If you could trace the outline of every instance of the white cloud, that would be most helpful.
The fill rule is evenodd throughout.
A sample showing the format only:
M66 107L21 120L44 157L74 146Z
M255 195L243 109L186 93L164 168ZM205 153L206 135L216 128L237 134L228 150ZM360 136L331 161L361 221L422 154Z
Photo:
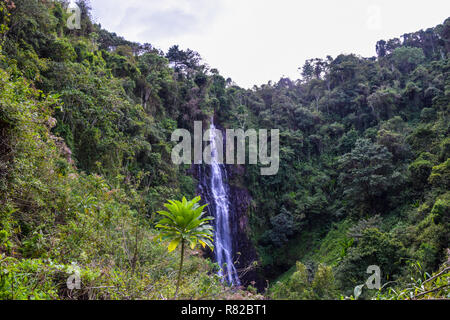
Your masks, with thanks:
M219 69L224 76L230 77L240 85L245 87L265 83L270 80L277 81L282 76L288 76L295 79L299 76L297 69L306 59L330 55L335 56L341 53L355 53L364 56L375 56L375 43L381 39L387 39L442 23L450 11L450 2L446 0L430 0L425 2L417 0L402 1L382 0L349 0L345 1L323 0L308 1L292 0L141 0L91 0L94 16L107 30L116 32L130 40L150 43L164 50L175 44L198 51L209 65Z
M112 0L93 0L92 4L94 11L94 18L104 26L124 35L131 40L138 41L142 41L146 39L150 39L154 42L162 39L169 39L191 33L201 34L203 30L203 26L214 19L217 7L211 0L168 0L160 1L152 0L148 1L138 0L118 1Z

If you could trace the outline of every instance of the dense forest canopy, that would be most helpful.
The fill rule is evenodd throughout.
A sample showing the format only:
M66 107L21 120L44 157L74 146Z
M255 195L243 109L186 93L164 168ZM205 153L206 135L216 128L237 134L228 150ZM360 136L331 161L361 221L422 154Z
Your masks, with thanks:
M438 26L376 43L376 57L366 58L350 54L309 59L299 68L300 80L285 78L246 90L204 63L199 53L174 45L165 54L153 44L130 42L92 22L88 1L76 1L81 11L80 29L68 30L68 1L0 0L0 299L169 299L175 293L179 252L167 252L165 245L153 240L159 237L155 225L160 219L156 213L168 199L195 198L197 183L190 166L172 165L170 134L177 128L192 130L194 121L207 121L214 115L223 128L280 129L280 170L276 176L261 176L258 166L248 165L229 182L250 192L248 233L260 257L253 267L270 286L257 292L251 283L239 289L229 289L216 274L217 265L202 257L201 250L189 248L178 296L187 298L306 299L337 299L356 295L354 288L366 282L368 265L379 265L384 286L381 290L364 288L360 297L386 299L448 297L450 210L450 53L450 18ZM76 271L82 279L81 290L68 290L65 279Z

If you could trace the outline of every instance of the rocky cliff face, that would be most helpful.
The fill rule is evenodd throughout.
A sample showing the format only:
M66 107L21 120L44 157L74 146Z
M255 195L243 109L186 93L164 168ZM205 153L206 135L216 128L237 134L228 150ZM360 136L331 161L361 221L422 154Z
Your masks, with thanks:
M242 187L239 187L231 183L229 187L229 197L233 214L233 219L232 223L234 244L238 253L240 252L239 260L236 264L237 269L242 271L241 280L244 285L248 285L251 284L256 287L261 291L265 288L265 284L262 278L258 272L256 263L260 260L251 241L248 236L250 232L249 220L249 216L248 216L251 203L251 196L248 190ZM239 177L242 177L245 173L245 168L241 166L227 166L227 170L229 181L232 181Z

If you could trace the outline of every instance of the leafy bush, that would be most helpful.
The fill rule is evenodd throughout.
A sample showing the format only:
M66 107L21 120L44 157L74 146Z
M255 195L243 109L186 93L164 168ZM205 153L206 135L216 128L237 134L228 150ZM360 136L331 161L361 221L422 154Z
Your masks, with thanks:
M338 297L338 293L331 267L320 264L312 277L309 276L309 272L304 264L297 262L296 267L296 271L291 275L287 281L283 282L279 282L275 284L274 288L271 289L271 298L276 299L303 300L307 299L324 300L336 299Z
M366 271L368 266L375 265L379 266L382 272L382 278L389 281L394 279L400 275L402 260L406 258L406 254L404 246L394 239L388 234L380 232L378 229L370 228L364 231L362 236L355 247L349 248L348 253L336 268L336 279L341 289L348 294L352 292L354 287L361 283L365 283L367 276Z
M444 162L439 165L432 168L432 170L431 174L429 178L429 182L439 189L448 190L450 187L450 158Z

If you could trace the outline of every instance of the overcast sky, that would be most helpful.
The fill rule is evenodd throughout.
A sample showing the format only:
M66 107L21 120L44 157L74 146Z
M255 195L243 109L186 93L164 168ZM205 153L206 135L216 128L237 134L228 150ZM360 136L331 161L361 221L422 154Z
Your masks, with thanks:
M314 0L308 1L292 0L96 0L91 0L94 20L101 24L103 28L116 33L131 41L146 42L165 51L174 44L178 44L182 49L190 48L200 53L206 63L213 68L217 68L223 76L231 78L239 85L247 88L272 81L278 81L280 77L287 76L293 79L299 78L299 68L306 59L330 55L334 57L341 53L353 53L368 57L375 55L375 45L378 40L398 37L402 34L432 27L443 22L450 14L450 0L444 0Z

